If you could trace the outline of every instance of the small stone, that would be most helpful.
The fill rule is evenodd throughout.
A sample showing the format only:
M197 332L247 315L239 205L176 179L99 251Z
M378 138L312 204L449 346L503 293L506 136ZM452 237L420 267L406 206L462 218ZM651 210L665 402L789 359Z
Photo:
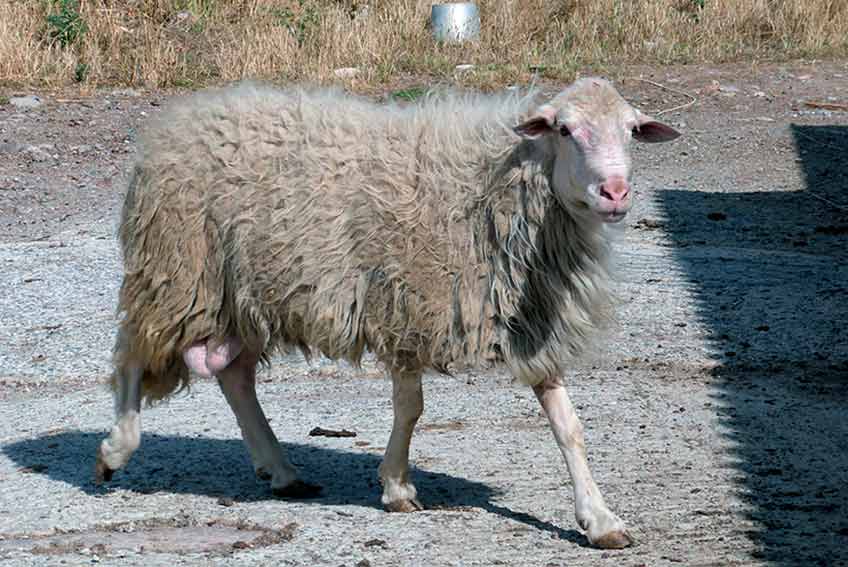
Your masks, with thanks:
M475 66L472 64L460 64L455 67L456 72L465 72L473 70Z
M333 71L334 76L341 78L353 78L359 74L359 69L355 67L344 67L342 68L338 68Z
M227 507L231 507L235 504L233 499L229 497L221 497L217 499L217 504L221 506Z
M46 144L38 145L27 146L22 149L21 152L24 156L35 162L44 162L49 160L53 157L51 152L56 149L53 145Z
M141 95L137 90L130 88L124 88L122 89L116 89L111 92L111 96L133 97L137 97Z
M192 12L185 10L175 13L170 20L169 24L180 26L189 27L195 24L198 20L197 16L195 16Z
M718 80L712 79L709 84L704 87L703 91L704 93L713 94L719 91L721 87L721 85Z
M363 5L355 6L351 14L351 19L355 21L359 21L367 19L370 15L371 10L369 5L367 1Z
M38 96L34 95L24 95L26 96L11 97L9 100L9 104L18 108L34 108L39 106L42 104L42 100Z

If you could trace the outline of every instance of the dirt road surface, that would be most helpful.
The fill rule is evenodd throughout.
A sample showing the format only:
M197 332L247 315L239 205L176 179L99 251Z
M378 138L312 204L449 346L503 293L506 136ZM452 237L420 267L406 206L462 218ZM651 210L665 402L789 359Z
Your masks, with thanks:
M376 469L391 427L390 385L372 363L359 372L338 362L280 358L261 377L261 397L275 429L308 479L325 485L324 497L304 503L274 500L265 482L255 480L234 419L213 382L199 382L190 392L144 412L142 447L107 488L92 483L93 457L114 416L106 387L120 265L114 234L136 128L168 98L168 93L121 90L90 94L7 92L40 95L43 104L31 109L0 105L0 561L5 565L117 565L484 566L848 565L848 111L848 61L776 65L637 69L619 88L645 111L654 113L693 103L661 116L686 134L673 144L634 147L636 205L618 249L619 324L601 341L601 354L574 368L567 382L584 421L592 468L610 506L629 523L639 545L616 553L590 549L576 527L569 478L532 393L503 375L430 376L425 383L426 409L413 443L414 478L427 511L397 516L380 510ZM308 437L314 427L355 431L356 437Z

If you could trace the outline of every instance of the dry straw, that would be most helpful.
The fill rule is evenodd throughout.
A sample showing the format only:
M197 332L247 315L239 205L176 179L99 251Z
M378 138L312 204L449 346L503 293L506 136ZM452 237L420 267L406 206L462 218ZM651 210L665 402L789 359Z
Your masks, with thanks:
M411 0L0 0L0 82L7 84L31 83L60 86L75 83L191 87L251 77L282 81L335 81L335 68L357 67L354 88L395 82L410 75L440 79L454 78L456 64L475 64L474 70L457 77L460 82L486 88L529 79L534 72L550 78L569 79L580 66L739 60L757 58L824 57L848 54L848 1L831 0L479 0L482 25L480 42L457 46L436 46L427 27L431 1Z

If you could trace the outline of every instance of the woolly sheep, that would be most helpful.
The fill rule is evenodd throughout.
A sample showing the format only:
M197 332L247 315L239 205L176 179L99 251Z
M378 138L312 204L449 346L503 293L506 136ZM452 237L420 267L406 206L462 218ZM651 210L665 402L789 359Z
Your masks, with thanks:
M277 89L251 84L193 95L166 109L143 133L119 225L125 271L119 299L120 322L113 380L118 421L98 450L97 481L109 480L139 446L141 400L159 401L189 383L189 372L216 378L237 419L258 476L269 478L276 496L313 497L321 488L301 480L273 433L255 396L255 368L273 353L296 348L358 363L366 350L374 353L393 380L394 423L380 472L385 509L405 512L421 509L407 472L412 431L423 409L421 375L427 368L443 372L502 364L533 389L547 415L573 480L577 521L596 547L619 548L632 543L621 520L608 509L588 469L581 425L563 386L563 371L609 316L611 299L607 281L608 224L622 219L631 207L629 139L662 143L680 134L629 106L606 80L582 78L541 106L537 96L439 94L413 106L380 105L331 90Z

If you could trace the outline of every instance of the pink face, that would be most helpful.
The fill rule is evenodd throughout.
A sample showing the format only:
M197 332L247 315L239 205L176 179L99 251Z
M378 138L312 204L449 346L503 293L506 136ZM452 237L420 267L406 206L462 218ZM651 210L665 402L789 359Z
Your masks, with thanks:
M631 129L626 127L626 122L616 118L611 120L597 121L591 125L576 126L572 130L563 124L559 127L556 143L557 157L554 169L553 186L562 204L578 208L586 207L605 222L617 222L623 219L632 206L632 199L629 180L631 164L628 147L631 136Z
M516 132L526 138L548 140L556 154L553 176L553 188L560 202L575 214L584 215L588 212L603 222L618 222L624 218L633 205L630 181L630 165L629 144L632 138L645 142L662 142L674 139L680 135L677 131L642 114L626 103L609 87L614 96L605 100L601 110L593 111L592 99L582 100L580 112L570 108L567 101L540 107L534 116L516 128Z

